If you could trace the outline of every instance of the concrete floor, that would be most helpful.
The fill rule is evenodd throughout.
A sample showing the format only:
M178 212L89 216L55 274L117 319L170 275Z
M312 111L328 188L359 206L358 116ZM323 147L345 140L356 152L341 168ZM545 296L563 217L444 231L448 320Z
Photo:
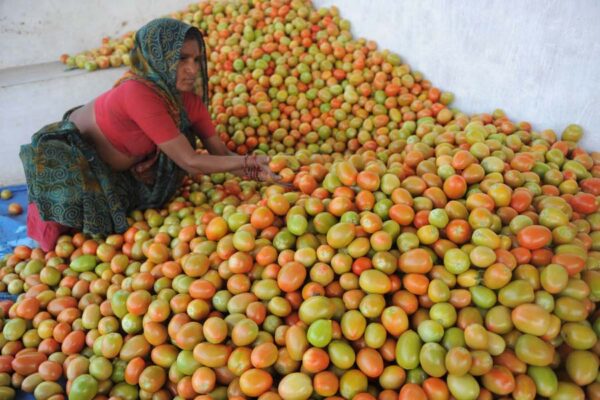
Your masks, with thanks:
M58 62L0 70L0 103L2 107L0 122L0 158L2 165L0 169L0 187L10 184L25 183L24 174L18 154L21 145L29 142L32 134L44 125L60 120L63 114L67 109L87 102L100 93L99 88L110 88L125 69L112 69L88 73L83 70L64 71L64 65Z

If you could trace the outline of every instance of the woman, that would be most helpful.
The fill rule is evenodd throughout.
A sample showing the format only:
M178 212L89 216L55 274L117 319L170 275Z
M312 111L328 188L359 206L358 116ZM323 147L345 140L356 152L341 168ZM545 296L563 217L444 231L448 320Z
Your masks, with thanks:
M128 228L127 215L131 210L160 207L173 196L185 174L229 172L251 179L277 181L278 177L269 170L267 156L233 156L216 134L206 107L208 103L208 86L205 45L198 29L177 20L162 18L149 23L136 32L135 45L131 52L132 68L112 89L85 105L67 112L62 121L46 126L34 135L31 144L22 146L20 154L24 167L29 191L28 235L40 243L43 250L53 249L60 234L71 228L91 234L122 233ZM197 136L210 154L199 154L194 150ZM200 76L202 98L194 94L194 88Z

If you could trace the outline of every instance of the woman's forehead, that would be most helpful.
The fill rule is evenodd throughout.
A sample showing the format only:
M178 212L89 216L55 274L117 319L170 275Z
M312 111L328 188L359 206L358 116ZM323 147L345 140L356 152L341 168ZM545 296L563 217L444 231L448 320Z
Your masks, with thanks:
M181 53L182 55L186 55L199 54L200 50L200 48L199 44L195 39L191 38L184 41L183 45L181 49Z

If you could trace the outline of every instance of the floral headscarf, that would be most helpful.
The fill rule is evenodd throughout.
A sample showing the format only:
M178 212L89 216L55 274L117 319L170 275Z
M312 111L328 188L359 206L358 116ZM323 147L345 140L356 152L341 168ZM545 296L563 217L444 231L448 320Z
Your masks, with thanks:
M130 54L131 58L131 70L126 78L146 81L160 90L160 94L167 102L171 113L176 122L182 124L188 119L181 103L181 97L176 88L176 74L180 56L180 52L187 34L191 32L192 36L198 41L201 57L200 73L202 80L202 99L208 107L208 91L206 51L204 41L200 32L194 27L178 20L167 18L161 18L152 21L138 30L135 36L135 45ZM180 126L184 132L188 126Z

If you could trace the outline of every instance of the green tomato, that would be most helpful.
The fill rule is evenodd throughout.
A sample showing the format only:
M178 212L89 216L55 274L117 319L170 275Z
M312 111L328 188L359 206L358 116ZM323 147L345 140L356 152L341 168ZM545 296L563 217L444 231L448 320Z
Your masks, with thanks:
M320 319L313 322L309 327L307 333L307 338L309 342L312 346L322 348L327 346L331 342L333 333L332 324L331 320Z

